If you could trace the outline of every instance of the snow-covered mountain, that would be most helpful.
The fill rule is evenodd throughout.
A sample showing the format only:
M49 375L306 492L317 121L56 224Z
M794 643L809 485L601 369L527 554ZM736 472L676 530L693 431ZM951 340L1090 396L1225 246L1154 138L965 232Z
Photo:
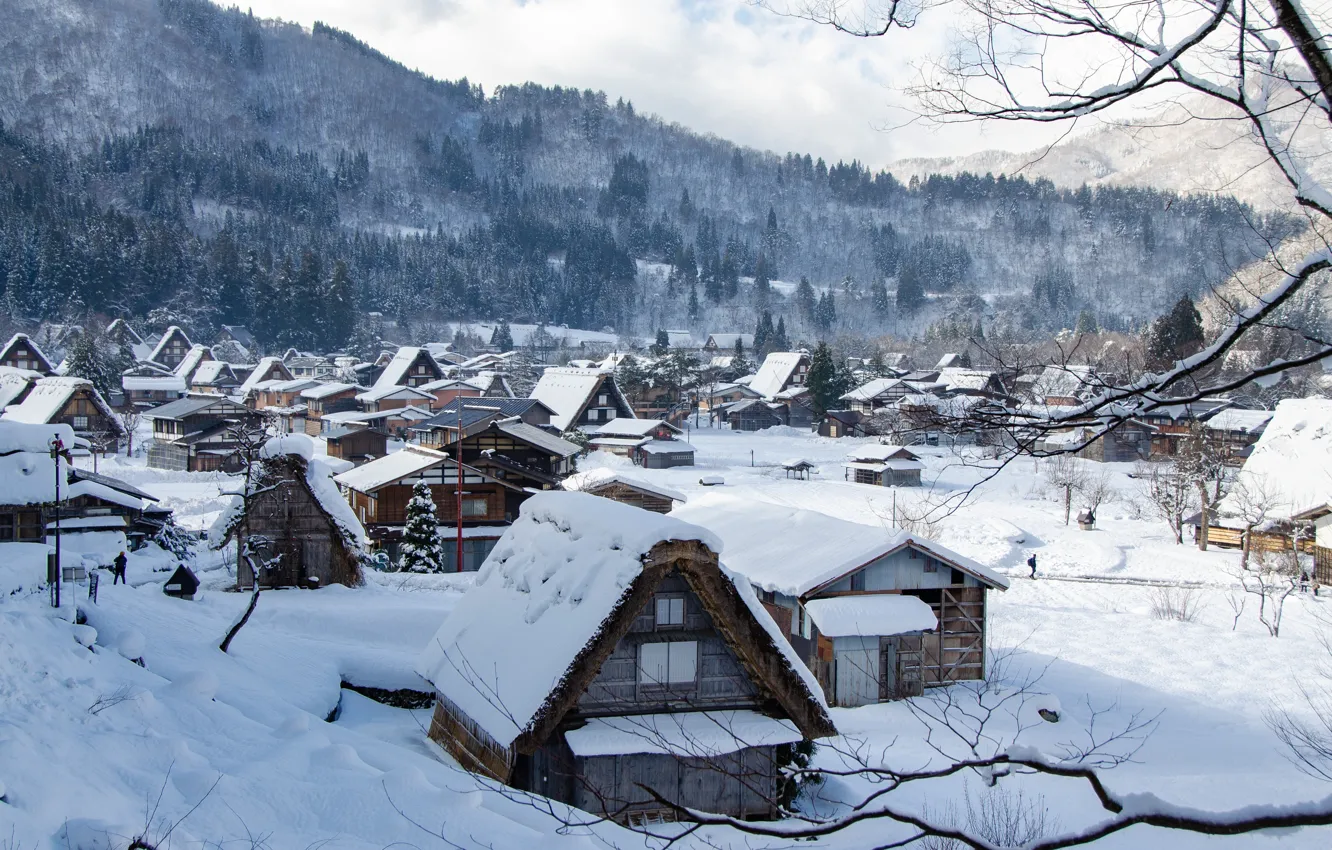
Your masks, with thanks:
M1232 195L1260 210L1290 209L1293 203L1291 189L1249 130L1249 125L1219 102L1196 95L1145 116L1123 121L1100 122L1053 146L1024 151L985 150L964 157L903 159L889 166L904 181L914 176L961 173L1023 175L1030 179L1048 179L1059 187L1076 188L1082 185L1139 186L1180 193L1212 193ZM1321 177L1332 176L1332 162L1316 158L1309 163L1311 171Z

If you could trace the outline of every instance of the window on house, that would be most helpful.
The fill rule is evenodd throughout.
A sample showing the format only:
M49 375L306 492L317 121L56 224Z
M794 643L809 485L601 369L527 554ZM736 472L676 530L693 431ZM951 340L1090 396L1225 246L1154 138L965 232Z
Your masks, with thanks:
M929 573L933 573L938 571L938 562L932 558L926 558L924 565L924 572Z
M15 537L15 516L11 513L6 514L0 514L0 541L13 541Z
M464 498L462 506L462 512L464 517L485 517L488 513L488 501L484 498Z
M87 430L89 426L89 417L81 415L72 416L72 425L75 430Z
M685 601L683 597L677 596L658 596L655 602L655 620L657 628L666 627L680 627L684 625Z
M598 396L598 402L597 402L599 406L605 406L609 403L608 394L603 393Z
M954 585L960 585L965 584L965 578L963 572L957 569L951 569L950 583Z
M45 534L41 512L35 511L33 512L21 512L18 516L18 540L41 540Z
M668 685L694 683L697 676L697 642L693 641L647 643L640 645L639 658L639 683L649 685Z
M863 570L852 575L850 580L851 590L854 591L865 591L865 574Z

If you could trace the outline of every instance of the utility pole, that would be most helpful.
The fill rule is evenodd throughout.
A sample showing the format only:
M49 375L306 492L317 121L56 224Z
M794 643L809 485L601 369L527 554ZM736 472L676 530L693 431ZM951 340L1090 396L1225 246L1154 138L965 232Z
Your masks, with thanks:
M463 572L463 519L462 496L463 461L462 456L463 424L463 402L461 394L456 398L457 412L456 455L455 481L456 485L456 572Z
M55 478L55 565L52 588L52 600L54 608L59 609L61 605L61 587L62 573L60 523L60 480L61 476L60 459L65 447L58 435L51 439L50 448L51 456L54 462Z

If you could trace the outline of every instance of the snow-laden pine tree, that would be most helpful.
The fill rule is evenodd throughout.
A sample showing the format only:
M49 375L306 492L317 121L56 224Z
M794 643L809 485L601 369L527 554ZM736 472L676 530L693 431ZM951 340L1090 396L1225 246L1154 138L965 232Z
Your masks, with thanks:
M423 482L419 482L414 486L412 496L407 505L403 540L399 552L398 569L403 572L436 573L444 571L444 551L439 538L436 507L429 486Z

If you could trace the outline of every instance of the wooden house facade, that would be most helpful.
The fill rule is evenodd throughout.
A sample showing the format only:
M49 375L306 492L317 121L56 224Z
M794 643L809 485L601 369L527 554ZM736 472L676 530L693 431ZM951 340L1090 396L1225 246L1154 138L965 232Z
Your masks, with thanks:
M313 436L320 434L323 430L321 421L324 414L341 412L358 409L357 394L363 389L355 384L332 382L304 388L300 393L300 400L306 407L304 421L306 434Z
M153 441L148 451L147 465L154 468L196 472L203 471L235 471L237 443L234 430L239 427L253 427L258 421L258 416L248 408L222 396L190 396L147 411L143 416L152 423Z
M562 481L562 489L586 493L661 514L669 513L677 505L683 504L687 501L684 495L672 489L606 468L602 467L573 474Z
M919 456L905 447L886 445L872 445L859 448L849 453L845 465L845 480L857 483L881 486L905 486L916 487L921 485L921 473L924 467Z
M125 434L125 429L119 418L89 380L72 377L46 377L36 380L21 402L5 408L3 418L33 424L68 424L78 436L104 435L114 441Z
M181 328L173 325L166 329L155 345L148 358L152 363L160 364L170 370L175 370L186 358L193 346L191 342Z
M326 442L328 456L353 463L358 466L387 455L387 434L375 428L339 428L323 434Z
M685 434L681 429L663 420L618 418L595 429L588 443L589 449L603 451L629 458L637 465L655 469L694 465L695 447L680 438Z
M0 350L0 365L18 369L39 372L45 375L54 375L54 367L46 356L31 338L26 333L16 333L6 344L3 350Z
M635 413L609 373L593 369L552 367L546 369L531 393L531 397L540 401L553 412L551 423L563 433L577 429L587 431L618 418L635 418Z
M518 516L521 504L535 491L555 489L572 468L572 460L580 448L543 430L514 419L487 422L483 428L465 437L462 443L462 482L458 481L459 466L451 454L415 444L336 476L338 484L346 489L354 512L377 546L394 553L402 535L413 488L419 481L429 485L441 524L456 525L459 515L465 528L487 529L489 534L472 533L470 547L485 556L503 531Z
M750 589L719 568L717 557L690 526L622 504L586 505L586 494L560 493L536 496L512 536L521 543L528 533L543 537L547 551L513 553L487 563L487 570L515 577L549 559L558 579L588 587L571 622L563 600L534 618L526 582L494 580L478 584L448 618L418 664L418 671L436 687L437 700L428 735L467 769L512 786L624 822L677 818L676 806L718 812L745 819L774 818L781 793L780 748L836 732L818 691ZM644 524L659 542L625 553L604 530ZM624 573L620 582L596 582L597 565L610 560ZM585 510L597 510L611 524L587 523ZM507 710L487 709L486 691ZM458 675L463 660L481 676ZM597 549L611 552L609 559L591 555ZM667 798L664 806L643 785Z

